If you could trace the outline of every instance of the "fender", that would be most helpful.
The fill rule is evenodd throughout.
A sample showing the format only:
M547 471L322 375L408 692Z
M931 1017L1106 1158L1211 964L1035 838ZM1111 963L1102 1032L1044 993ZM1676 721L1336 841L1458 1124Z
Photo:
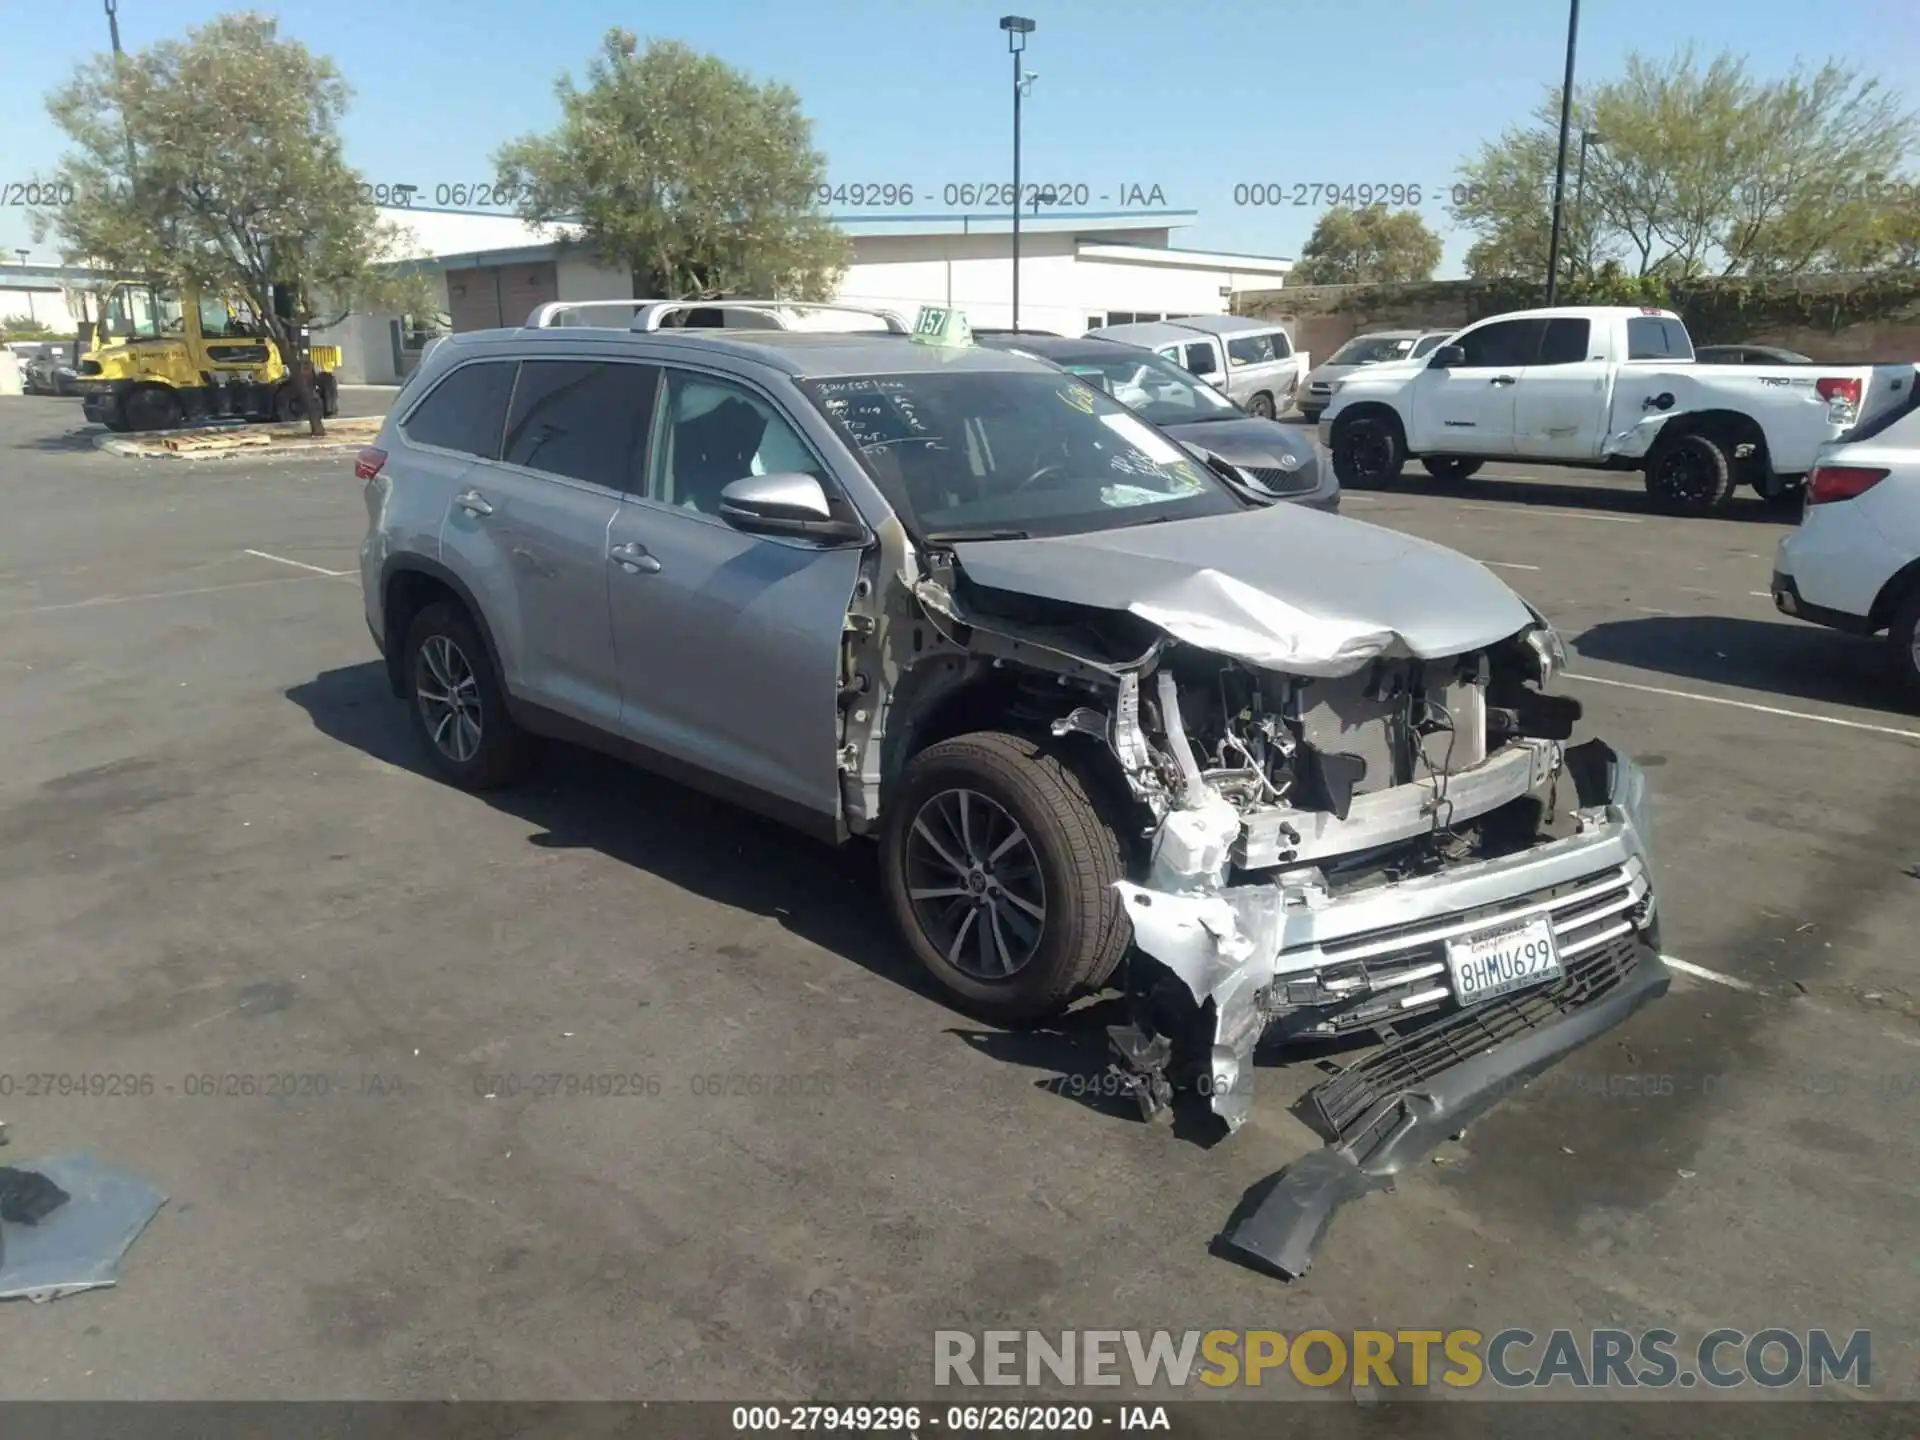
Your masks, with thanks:
M479 632L494 672L504 686L505 671L488 620L470 589L458 576L438 561L413 553L390 555L381 570L380 593L385 658L390 683L396 698L405 698L402 649L405 636L396 636L387 616L393 583L405 573L418 574L443 584L459 598Z

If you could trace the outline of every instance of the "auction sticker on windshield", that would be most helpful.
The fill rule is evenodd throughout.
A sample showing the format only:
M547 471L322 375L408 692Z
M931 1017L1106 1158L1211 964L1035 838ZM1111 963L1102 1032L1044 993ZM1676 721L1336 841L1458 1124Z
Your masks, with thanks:
M1550 918L1544 915L1521 922L1447 941L1447 956L1455 994L1461 1004L1474 1004L1560 977L1563 973Z

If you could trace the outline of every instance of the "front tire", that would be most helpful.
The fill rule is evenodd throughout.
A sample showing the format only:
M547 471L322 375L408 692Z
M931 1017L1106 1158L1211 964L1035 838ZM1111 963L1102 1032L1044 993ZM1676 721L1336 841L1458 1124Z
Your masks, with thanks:
M1910 704L1920 710L1920 586L1916 586L1897 610L1891 623L1888 638L1889 658L1896 681L1902 688Z
M1437 481L1448 484L1462 483L1482 468L1484 461L1453 458L1428 458L1421 461L1422 467Z
M136 389L126 396L120 410L125 430L133 432L161 431L176 428L182 423L183 413L179 399L172 391L160 386L146 385Z
M403 670L412 725L435 771L461 788L480 791L506 784L523 772L530 742L508 713L504 693L478 629L462 607L445 601L427 606L414 618L405 638Z
M888 906L908 946L941 987L969 1010L1003 1023L1029 1022L1058 1014L1083 987L1100 984L1111 974L1131 941L1131 928L1114 886L1123 876L1119 839L1063 751L1032 739L1005 732L973 732L933 745L911 760L889 805L880 850Z
M1723 509L1733 492L1736 477L1733 462L1726 449L1710 435L1697 432L1682 435L1657 447L1647 463L1645 481L1648 492L1658 506L1669 513L1703 517Z
M1334 422L1330 448L1336 477L1344 487L1386 487L1399 479L1407 457L1405 438L1397 416L1375 412L1364 412L1357 415L1344 415Z
M1309 424L1317 424L1324 408L1307 408L1303 407L1300 412L1304 420Z
M1259 392L1250 399L1247 408L1249 413L1259 418L1272 419L1277 415L1273 396L1265 392Z

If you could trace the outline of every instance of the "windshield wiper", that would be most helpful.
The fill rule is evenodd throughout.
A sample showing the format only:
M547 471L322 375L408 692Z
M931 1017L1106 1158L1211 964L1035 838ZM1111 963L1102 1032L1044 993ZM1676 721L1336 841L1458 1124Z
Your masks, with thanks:
M925 539L929 542L959 542L1026 539L1031 537L1028 531L1011 528L984 527L972 529L959 529L927 532Z

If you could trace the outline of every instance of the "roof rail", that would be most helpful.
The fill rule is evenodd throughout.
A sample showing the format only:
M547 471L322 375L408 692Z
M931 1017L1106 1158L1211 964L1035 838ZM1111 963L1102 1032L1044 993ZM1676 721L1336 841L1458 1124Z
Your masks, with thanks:
M810 302L729 297L713 299L672 300L654 298L573 302L549 302L534 309L525 328L543 328L588 323L569 318L581 312L615 309L630 311L630 318L622 328L640 331L659 330L668 315L703 309L737 309L763 314L778 322L783 311L867 314L883 320L891 333L910 334L906 321L894 311L864 305L832 302ZM790 328L778 323L767 328Z

